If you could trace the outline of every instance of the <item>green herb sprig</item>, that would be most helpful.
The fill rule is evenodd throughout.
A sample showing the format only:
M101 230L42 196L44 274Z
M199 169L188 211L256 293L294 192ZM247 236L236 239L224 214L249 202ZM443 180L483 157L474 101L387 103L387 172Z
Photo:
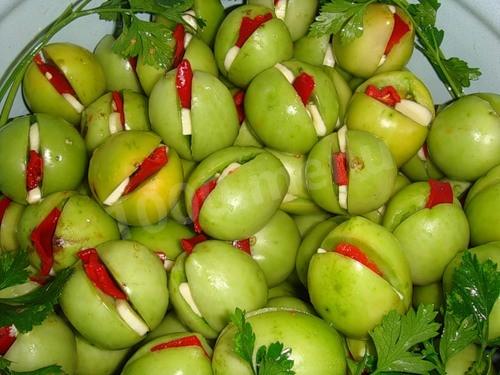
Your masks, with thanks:
M232 323L236 326L237 332L234 337L234 351L239 356L250 366L254 375L294 375L295 371L292 370L294 362L290 358L291 352L291 348L284 348L284 344L280 342L275 342L266 347L264 345L259 347L256 354L255 365L253 359L255 344L255 334L250 323L246 322L245 312L237 308L231 318Z
M417 37L416 48L421 51L430 63L452 97L457 98L463 95L463 89L469 87L472 80L476 80L482 75L478 68L469 67L468 63L457 57L446 58L441 48L444 37L444 31L436 27L436 15L440 5L439 0L418 0L418 3L411 4L406 0L380 0L379 2L400 7L411 20L414 26ZM346 43L362 35L363 31L363 15L367 6L377 1L375 0L331 0L322 6L319 14L310 29L310 36L317 36L335 34L340 43Z
M97 14L102 19L110 21L120 21L123 27L117 41L112 49L124 57L141 56L146 64L163 67L170 64L173 52L172 41L172 32L165 24L148 22L140 19L140 14L149 14L153 16L160 16L177 23L183 22L190 32L196 33L182 18L182 13L193 6L193 0L108 0L95 7L89 7L90 0L80 0L71 4L50 24L38 34L34 38L23 50L2 77L0 88L0 103L4 102L0 117L0 127L7 123L16 96L27 68L35 55L51 40L53 36L66 26L79 18ZM199 25L203 26L203 20L197 20Z
M364 360L358 364L349 362L352 374L361 374L364 370L374 375L391 372L421 374L435 373L445 375L445 370L448 360L472 343L480 343L479 355L467 374L485 374L490 366L493 352L492 347L499 344L491 342L488 338L488 319L493 307L500 295L500 272L491 260L480 263L475 255L465 250L460 266L454 272L452 288L447 297L442 332L440 328L441 324L436 322L437 314L431 305L420 305L415 313L412 308L403 316L392 310L370 334L376 348L376 356L365 356Z

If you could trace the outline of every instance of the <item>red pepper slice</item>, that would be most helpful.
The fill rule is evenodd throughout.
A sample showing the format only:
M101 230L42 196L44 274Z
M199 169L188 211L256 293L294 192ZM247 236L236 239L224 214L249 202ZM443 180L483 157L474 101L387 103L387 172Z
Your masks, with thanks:
M402 100L397 90L392 86L386 86L380 89L373 85L368 85L365 91L365 94L389 106L393 107Z
M37 54L34 58L34 62L35 62L39 70L48 80L56 90L60 94L70 94L76 97L76 93L69 82L65 76L57 66L48 62L44 62L41 54Z
M349 180L348 177L348 165L346 153L338 152L332 153L333 176L335 184L339 186L348 185Z
M248 238L246 239L240 240L236 240L232 242L232 246L245 252L251 255L251 248L250 239Z
M408 24L404 22L402 18L396 13L394 15L394 23L393 30L385 49L385 55L389 54L394 46L399 43L402 38L411 30Z
M26 168L26 187L28 191L33 189L39 186L42 180L43 176L43 159L40 154L33 150L29 150L28 162Z
M184 25L180 24L177 24L172 34L174 39L176 43L173 59L173 68L175 68L179 65L183 58L185 53L185 49L184 45L185 35L186 33Z
M168 160L167 150L166 146L159 146L141 163L136 171L130 176L130 180L125 189L123 195L129 194L135 190L140 184L153 175L159 171L167 164Z
M263 15L258 15L255 17L253 19L247 16L243 17L240 27L238 40L237 40L235 45L240 48L241 48L248 39L253 33L256 30L263 24L273 18L272 13L267 13Z
M234 103L235 103L238 114L240 126L243 123L246 117L244 109L244 102L245 92L241 90L238 90L233 96Z
M104 293L116 299L126 300L127 298L126 294L121 290L114 279L110 275L105 266L100 259L96 249L92 248L79 251L78 256L81 260L87 277L92 281L94 285Z
M61 210L59 208L55 207L45 218L32 232L30 238L41 261L41 267L38 276L43 277L41 278L48 276L53 265L53 239L59 218L61 214Z
M5 213L11 202L10 198L4 197L1 199L0 200L0 224L2 223Z
M5 354L15 342L16 338L15 332L12 326L6 326L0 328L0 355L5 355Z
M446 203L450 204L453 203L453 191L450 183L432 179L429 179L430 192L425 208L431 208L439 204Z
M201 210L202 206L204 202L211 192L217 185L217 179L213 178L215 179L210 180L204 184L199 187L195 192L192 199L192 213L193 217L194 229L196 233L201 233L202 231L199 221L199 214Z
M277 4L280 0L274 0L274 4L276 7Z
M340 243L335 247L335 252L350 258L362 264L377 274L382 276L382 272L378 269L377 265L368 259L368 258L360 249L353 245L348 243Z
M114 104L114 108L116 108L116 112L118 112L120 116L120 123L123 130L125 127L125 120L124 105L123 98L120 92L116 91L112 91L112 99Z
M149 350L152 352L159 351L171 348L175 348L195 346L201 348L206 356L209 357L208 353L205 350L201 342L197 336L193 335L189 336L183 337L176 339L167 342L158 344L154 346Z
M177 69L176 78L176 85L177 91L180 101L182 108L191 109L191 104L192 88L193 72L191 66L188 60L184 59L179 64Z
M184 251L189 254L191 254L194 248L197 244L205 241L209 239L207 236L203 234L199 234L191 238L185 239L181 239L181 246Z
M295 90L300 97L304 105L306 105L310 99L315 87L314 77L304 72L296 77L293 83L293 86Z
M137 56L133 56L128 58L128 61L134 72L135 73L136 73L137 67L137 60L138 60Z

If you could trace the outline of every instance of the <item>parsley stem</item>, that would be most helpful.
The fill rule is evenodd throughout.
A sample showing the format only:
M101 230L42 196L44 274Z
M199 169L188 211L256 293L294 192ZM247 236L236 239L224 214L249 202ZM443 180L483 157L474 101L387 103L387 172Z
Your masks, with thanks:
M421 48L419 48L423 53L433 68L440 77L446 81L444 83L446 88L452 97L452 98L456 99L462 96L463 92L450 75L446 67L444 66L443 61L445 57L436 40L429 41L423 29L417 23L408 10L409 3L405 0L392 0L394 4L400 7L411 20L414 26Z

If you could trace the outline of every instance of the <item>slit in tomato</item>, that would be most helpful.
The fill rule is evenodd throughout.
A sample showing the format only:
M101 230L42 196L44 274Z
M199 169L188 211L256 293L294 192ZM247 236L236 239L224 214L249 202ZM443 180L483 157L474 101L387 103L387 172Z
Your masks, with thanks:
M385 55L388 55L396 44L398 44L401 40L410 30L410 26L396 13L393 14L394 20L394 24L392 32L388 42L384 51Z
M193 250L196 245L209 239L208 238L208 237L202 233L193 237L185 239L181 239L181 246L184 251L188 254L191 254Z
M439 204L449 204L453 203L453 191L450 183L432 179L428 181L430 188L430 192L426 204L425 208L431 208Z
M6 197L2 197L0 200L0 226L3 221L4 216L11 202L11 200L10 199Z
M362 250L351 244L342 242L337 244L334 251L342 255L350 258L362 264L381 277L383 275L375 263L370 260Z
M365 90L365 94L393 108L397 103L401 102L401 98L399 94L396 89L392 86L386 86L380 89L373 85L368 85Z
M214 190L217 185L217 178L213 178L202 185L196 190L193 196L192 201L192 213L193 219L194 229L196 233L201 233L202 229L199 222L199 215L202 207L205 201L208 197L210 193Z
M149 351L154 352L164 350L172 348L191 347L197 347L201 348L206 356L209 357L208 353L205 350L199 338L195 335L183 337L176 339L170 341L158 344L152 347Z
M5 355L10 348L14 343L16 340L17 334L17 330L14 325L10 325L12 326L5 326L0 328L0 354L1 356Z
M161 170L168 162L168 151L167 147L162 145L158 147L143 161L135 172L131 175L128 183L124 190L123 195L128 194L132 192L141 184L146 180Z
M40 271L36 277L42 279L48 277L51 273L53 265L53 240L59 218L61 214L61 210L57 207L55 207L31 233L30 238L40 259L41 263Z

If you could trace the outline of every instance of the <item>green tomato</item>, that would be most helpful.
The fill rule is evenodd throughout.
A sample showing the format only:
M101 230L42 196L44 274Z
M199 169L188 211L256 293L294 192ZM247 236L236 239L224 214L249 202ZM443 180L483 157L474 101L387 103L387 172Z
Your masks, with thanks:
M113 108L113 98L111 93L107 93L88 106L82 113L81 126L81 132L86 144L87 148L90 153L107 139L112 134L119 130L116 129L113 120L116 121L117 113ZM125 124L123 126L123 130L142 130L146 131L150 129L148 113L148 102L146 97L139 93L129 90L125 90L120 93L123 101L123 108Z
M177 70L173 70L165 75L157 84L151 94L149 104L149 112L153 130L162 137L163 141L175 149L183 159L200 161L219 149L231 146L237 137L239 129L238 117L231 93L216 77L200 71L194 71L192 86L192 94L190 114L191 122L191 134L183 135L183 127L181 119L181 106L176 87L176 76Z
M215 41L214 51L217 64L221 73L237 86L245 88L256 75L282 61L290 59L293 53L293 43L287 27L283 21L275 17L273 12L268 8L262 6L248 5L243 5L231 11L226 17L220 26ZM225 62L229 50L234 47L238 38L243 17L254 17L272 13L273 18L263 24L256 30L252 34L240 49L236 57L230 66L226 66Z
M412 304L416 310L420 304L428 305L433 304L434 310L438 311L443 305L444 301L444 297L441 282L437 282L422 286L414 285L413 291Z
M284 296L282 297L277 297L268 299L266 306L268 308L280 308L288 310L295 310L313 315L317 315L313 307L310 303L306 302L301 299L294 297Z
M26 208L20 220L18 237L21 248L28 251L31 264L38 269L41 263L39 255L31 238L32 232L50 213L56 207L61 211L52 240L53 262L53 269L57 272L72 265L78 260L77 253L81 250L94 247L104 242L119 239L120 235L116 222L90 197L71 192L62 192L52 194L37 204L31 205Z
M95 56L85 48L71 43L52 43L42 47L42 52L48 62L53 63L64 75L76 94L76 99L80 104L80 108L76 109L59 93L40 70L35 62L31 62L26 71L23 81L23 93L29 108L35 113L40 112L61 117L73 124L78 124L80 120L81 110L102 95L106 89L106 81L103 69Z
M494 106L493 100L498 100L498 95L490 94L490 97L474 95L469 95L456 100L439 112L434 121L429 135L428 142L429 151L432 159L436 164L448 177L460 180L473 181L485 174L489 170L500 163L500 108Z
M345 135L346 141L347 168L348 172L347 197L347 207L341 205L339 187L332 176L334 170L333 161L333 155L340 152L339 139L339 133L334 133L326 137L315 145L309 154L305 169L306 182L309 193L315 202L322 208L332 213L343 214L347 212L352 215L363 214L378 209L387 202L392 194L397 174L397 169L393 158L389 150L380 139L365 131L348 130Z
M269 0L248 0L248 4L265 6L275 11L276 17L282 19L285 23L291 35L292 41L295 41L306 34L310 25L314 19L318 6L318 0L281 0L277 1Z
M428 131L426 124L422 124L392 107L385 104L364 93L369 84L381 88L388 86L394 87L402 99L409 100L421 106L422 111L427 111L430 119L434 117L434 105L430 92L426 87L415 75L408 71L394 71L375 75L366 81L358 87L352 97L345 116L345 123L349 129L362 130L370 132L383 140L389 148L398 166L400 166L409 160L422 146L426 138Z
M196 245L192 253L187 257L183 254L178 258L182 262L177 262L172 271L170 281L170 286L174 308L182 322L191 329L198 331L208 338L214 338L227 324L236 307L249 311L255 310L264 306L267 301L267 286L265 277L258 265L248 254L222 241L209 240ZM191 294L192 304L188 306L185 294L182 294L183 283L187 283ZM206 323L207 327L215 332L215 336L208 330L199 330L199 319ZM178 271L183 266L181 278L174 277L174 270Z
M267 308L247 314L247 322L251 325L256 337L255 342L255 347L267 346L278 341L291 350L290 358L294 363L292 370L298 375L336 375L345 374L346 368L346 362L342 338L338 332L323 320L315 316L293 309L283 309ZM236 333L236 327L231 323L220 335L215 347L212 363L215 375L249 375L254 373L248 364L234 352L234 337Z
M201 227L206 234L214 238L224 240L235 240L248 238L264 227L279 208L289 186L289 176L279 159L263 149L248 147L238 147L234 146L217 151L202 161L191 174L187 182L185 197L187 212L193 219L192 206L193 198L198 188L221 173L232 163L240 163L239 167L220 180L205 200L199 212L199 222Z
M18 333L15 341L2 358L11 362L9 367L12 371L21 372L33 371L46 366L55 365L61 366L62 370L69 375L75 374L75 370L77 358L74 333L71 330L61 318L54 314L50 314L40 325L35 325L31 331L24 333Z
M162 321L155 329L148 333L143 342L148 342L152 340L169 334L178 333L189 332L189 329L181 322L174 310L170 310L165 316Z
M411 302L412 285L409 266L397 238L380 225L358 216L341 223L326 236L321 245L326 252L313 255L309 264L307 285L312 303L319 315L341 332L350 338L364 339L372 329L380 323L384 316L392 309L404 314ZM374 262L382 276L352 258L330 251L342 242L353 245L362 251L370 261Z
M149 330L154 329L161 321L167 310L169 299L166 273L158 257L147 248L137 242L129 241L110 241L96 247L99 257L111 276L127 296L126 303L133 307L136 315ZM65 315L78 332L91 343L105 349L114 350L125 349L139 342L145 333L140 332L124 319L118 308L116 299L100 290L87 276L81 263L77 263L73 273L64 287L60 299L60 304Z
M106 80L106 90L111 91L130 90L139 93L143 92L141 86L133 66L129 60L114 52L112 49L115 39L112 35L108 34L103 37L97 44L94 50L94 54L103 69Z
M76 357L77 355L76 369L75 373L78 375L111 375L116 372L126 357L130 349L114 350L110 350L102 349L92 344L79 335L75 336L76 340Z
M332 216L328 213L324 211L315 214L305 215L294 215L293 218L299 230L301 237L303 237L318 224L330 218Z
M5 251L13 251L19 249L19 243L17 239L18 227L19 221L23 213L25 206L19 204L12 201L9 201L8 205L3 214L0 218L0 252ZM6 202L9 198L2 196L0 193L0 202Z
M0 182L0 191L14 201L21 204L27 204L28 194L26 184L26 172L28 161L28 151L30 147L30 138L38 138L39 142L38 153L43 160L42 180L39 186L42 198L54 192L76 189L80 184L84 176L87 163L87 155L84 142L74 127L63 119L44 114L36 114L32 116L18 117L0 129ZM38 137L30 137L30 129L36 126L37 123Z
M314 214L321 213L322 211L312 200L307 190L306 184L305 173L306 155L294 155L268 149L267 150L279 159L287 171L290 178L290 183L288 191L282 203L280 208L287 213L299 215Z
M382 4L371 4L367 6L363 16L363 30L362 35L348 42L343 41L340 35L334 35L334 49L335 59L341 67L350 73L359 77L368 78L379 73L402 69L408 62L412 54L414 46L415 32L412 21L408 17L399 7L394 7L395 11L393 14L390 6ZM385 53L395 25L396 19L396 15L407 25L409 30L402 37L397 44L393 46L389 53Z
M121 375L135 375L152 374L175 375L189 374L206 375L212 375L212 371L210 357L212 350L201 335L194 333L173 333L158 338L144 345L137 350L127 362L122 370ZM157 350L153 350L156 346L179 340L195 335L201 343L201 346L190 346L174 347Z
M190 238L194 236L193 231L188 227L169 219L165 219L155 224L147 226L130 227L127 235L127 239L136 241L144 245L154 252L164 253L168 259L172 261L176 259L177 256L183 252L181 245L181 239Z
M300 235L296 225L292 218L283 211L279 210L275 214L262 229L250 237L251 251L251 255L263 271L269 288L277 285L286 280L295 268L295 260L300 241Z
M90 161L88 179L93 195L99 203L103 205L107 213L117 220L125 224L138 226L154 224L165 218L170 210L176 203L181 193L183 180L182 166L177 153L171 148L167 148L168 161L158 172L144 181L134 190L128 194L121 194L117 200L109 201L110 197L122 183L134 173L139 165L158 147L162 146L160 137L151 132L133 130L114 134L95 150Z
M393 232L400 242L404 253L410 265L412 279L414 284L422 286L437 282L441 279L445 267L458 252L466 249L469 242L469 227L466 216L462 210L459 202L453 197L453 203L446 203L438 204L431 208L424 208L431 192L428 182L417 182L406 187L393 197L387 207L383 223L386 228Z
M412 157L404 164L400 168L402 173L403 173L414 182L421 181L426 181L430 179L440 179L444 177L443 173L439 170L432 160L425 155L421 155L420 148L419 152Z
M245 107L246 121L257 136L265 145L279 151L297 154L306 154L320 138L332 132L337 125L339 109L338 99L334 84L328 75L320 68L297 61L289 61L281 65L296 77L303 73L307 74L313 78L315 86L307 105L304 104L294 87L277 67L270 68L257 75L250 84L245 95ZM321 119L322 124L312 116L313 107Z

